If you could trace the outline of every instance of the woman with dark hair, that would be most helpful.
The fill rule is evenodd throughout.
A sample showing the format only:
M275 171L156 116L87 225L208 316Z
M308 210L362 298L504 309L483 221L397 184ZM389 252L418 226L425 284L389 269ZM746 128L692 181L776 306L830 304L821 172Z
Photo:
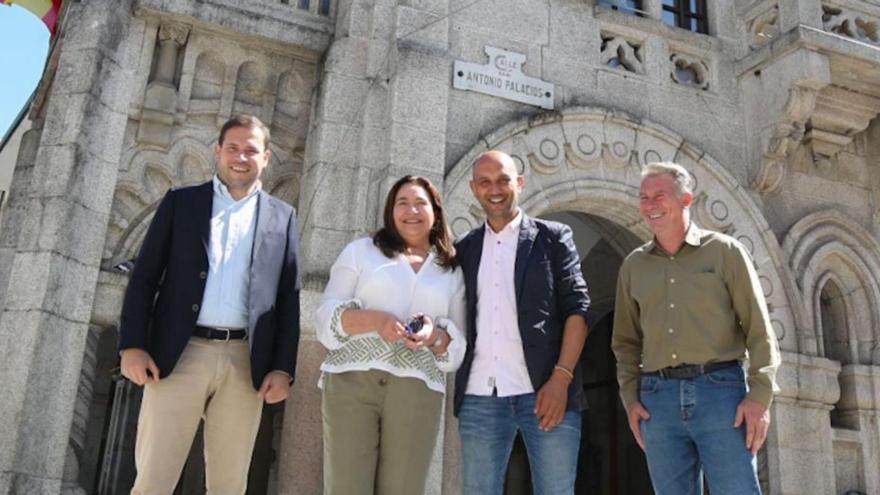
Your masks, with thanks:
M329 350L321 369L325 495L354 494L407 495L423 493L440 425L447 373L455 371L462 362L467 346L462 330L465 308L463 275L455 265L455 251L438 190L424 177L406 175L393 185L386 199L382 228L371 238L358 239L347 245L331 268L329 281L315 315L318 340Z

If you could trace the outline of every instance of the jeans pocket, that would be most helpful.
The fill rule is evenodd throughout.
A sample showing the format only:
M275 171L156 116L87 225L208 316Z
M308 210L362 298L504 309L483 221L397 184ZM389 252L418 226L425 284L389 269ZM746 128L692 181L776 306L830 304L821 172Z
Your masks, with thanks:
M745 387L745 377L742 367L732 365L710 372L705 375L708 382L718 385L737 387Z
M649 395L657 392L660 382L660 378L655 376L640 376L640 394L644 396L645 395Z

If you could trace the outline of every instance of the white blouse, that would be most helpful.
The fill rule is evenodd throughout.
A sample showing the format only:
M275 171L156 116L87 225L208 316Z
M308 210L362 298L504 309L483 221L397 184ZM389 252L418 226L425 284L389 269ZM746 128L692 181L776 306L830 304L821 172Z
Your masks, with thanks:
M422 379L429 388L441 393L445 393L446 373L455 371L463 360L466 348L466 341L463 333L465 313L465 288L461 269L448 270L436 264L434 252L431 253L416 273L402 254L389 259L374 245L371 238L362 238L349 243L336 260L330 271L330 278L315 314L315 321L318 339L329 351L321 367L322 373L339 373L348 371L376 369L386 371L396 376ZM400 341L392 343L385 342L375 330L351 336L342 329L341 316L346 309L366 309L386 311L405 322L417 312L430 316L438 327L445 328L451 338L446 354L436 355L426 348L415 351L409 349Z

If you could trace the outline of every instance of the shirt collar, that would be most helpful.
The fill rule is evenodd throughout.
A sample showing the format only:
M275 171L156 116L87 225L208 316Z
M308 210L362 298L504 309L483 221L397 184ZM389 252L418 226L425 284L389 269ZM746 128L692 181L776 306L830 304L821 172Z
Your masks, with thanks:
M703 229L699 228L693 220L691 220L685 234L684 243L696 247L701 247L703 237L706 233ZM656 241L656 236L652 240L647 243L646 247L648 252L652 252L658 249L662 249Z
M492 229L487 220L485 224L485 230L489 235L500 236L507 236L511 235L518 236L521 226L523 218L522 210L518 207L516 216L497 233Z
M237 202L230 194L227 187L219 178L216 173L212 178L214 194L226 200L234 203ZM254 196L260 191L262 186L261 181L258 180L254 191L238 201L244 201L249 199Z

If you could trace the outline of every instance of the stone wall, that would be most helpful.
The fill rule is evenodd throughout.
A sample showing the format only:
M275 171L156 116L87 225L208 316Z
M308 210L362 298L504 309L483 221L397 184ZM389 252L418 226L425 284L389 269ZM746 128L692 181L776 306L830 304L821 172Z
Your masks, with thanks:
M734 234L748 246L756 262L784 358L770 439L760 458L762 480L771 494L880 492L880 249L880 49L877 34L880 5L856 0L742 0L709 3L709 36L664 25L660 0L645 0L641 17L629 15L583 0L352 0L306 2L206 0L72 2L28 131L23 137L0 237L0 466L0 494L94 490L85 479L100 470L99 485L111 487L120 458L107 449L98 469L97 423L132 420L133 391L102 376L114 358L110 344L127 278L115 268L135 256L156 205L168 187L205 181L213 171L212 147L219 125L234 112L255 113L271 127L273 157L263 187L298 207L302 227L303 331L296 382L276 438L279 457L267 484L274 493L309 494L321 492L320 394L316 386L323 354L310 319L334 258L347 242L378 227L386 188L405 172L425 175L442 187L454 229L459 235L483 220L467 186L471 160L483 149L498 147L514 154L528 182L522 203L530 214L590 215L608 224L602 247L617 249L649 236L635 211L639 168L650 160L678 160L696 174L699 193L693 214L701 225ZM487 46L525 54L524 73L555 84L554 111L451 87L453 61L485 64ZM454 418L446 416L428 493L459 493L460 463ZM130 428L118 423L113 448L130 445ZM115 407L107 406L113 385Z

